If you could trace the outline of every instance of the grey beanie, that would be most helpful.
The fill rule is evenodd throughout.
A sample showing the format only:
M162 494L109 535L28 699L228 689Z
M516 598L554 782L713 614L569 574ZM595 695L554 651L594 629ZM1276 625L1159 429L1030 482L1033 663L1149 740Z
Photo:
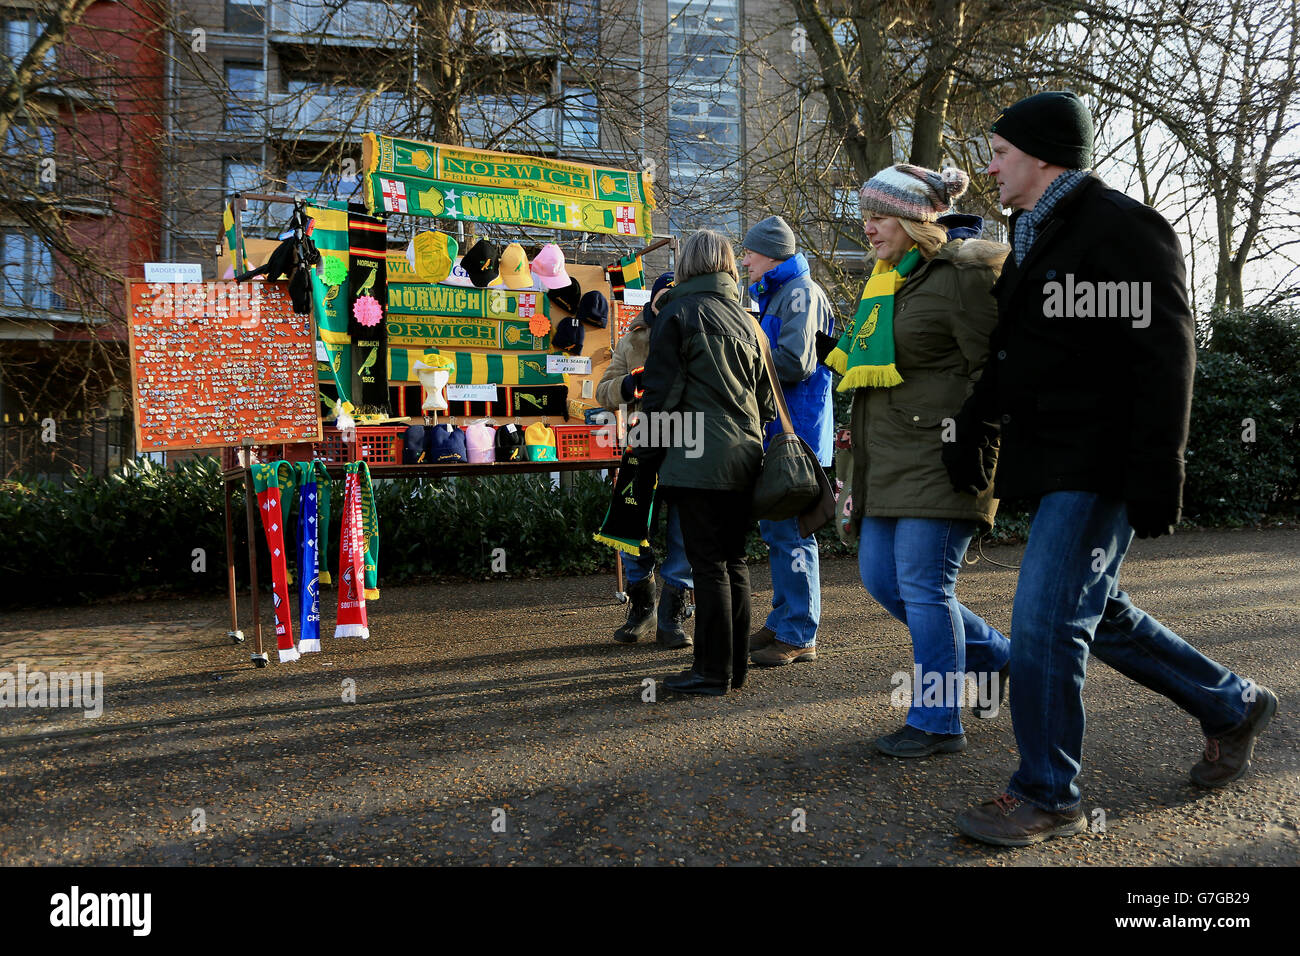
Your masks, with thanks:
M743 241L744 248L776 260L787 260L796 253L795 235L782 216L770 216L751 227L746 234Z

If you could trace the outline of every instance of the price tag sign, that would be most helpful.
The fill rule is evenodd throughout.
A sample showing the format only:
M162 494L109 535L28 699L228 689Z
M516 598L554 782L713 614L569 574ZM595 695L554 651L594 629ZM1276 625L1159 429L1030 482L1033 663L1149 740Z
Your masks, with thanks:
M196 263L144 263L145 281L163 283L198 283L203 281L201 265Z
M564 374L587 375L591 373L592 361L591 356L576 356L549 354L547 358L546 370L548 374Z
M497 398L498 386L491 384L448 384L446 388L446 396L449 401L478 402L495 402Z
M648 304L651 300L651 290L645 289L625 289L623 301L628 305L640 307Z

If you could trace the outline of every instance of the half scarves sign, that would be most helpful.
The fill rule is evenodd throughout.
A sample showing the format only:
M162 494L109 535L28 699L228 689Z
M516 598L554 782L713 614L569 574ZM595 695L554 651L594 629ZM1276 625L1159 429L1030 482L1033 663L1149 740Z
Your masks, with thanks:
M369 133L363 135L364 196L367 207L373 214L396 213L453 220L502 223L646 238L652 237L651 210L656 206L648 175L583 164L405 140Z

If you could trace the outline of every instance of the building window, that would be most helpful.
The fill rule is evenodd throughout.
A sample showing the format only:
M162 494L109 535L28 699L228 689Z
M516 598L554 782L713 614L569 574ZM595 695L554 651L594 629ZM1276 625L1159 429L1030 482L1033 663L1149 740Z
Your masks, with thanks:
M225 28L228 33L260 35L264 32L265 18L265 8L262 4L254 3L240 3L233 0L226 0L225 7Z
M224 129L231 131L252 132L258 127L257 110L263 105L265 97L265 72L261 64L228 61L225 65L225 78L229 94L225 106Z
M54 159L54 131L51 127L29 125L16 121L6 132L4 147L4 160L8 173L19 182L32 185L42 189L54 189L58 169Z
M600 46L600 0L569 0L564 4L563 25L565 42L569 50L576 53L595 54Z
M562 112L562 145L571 148L596 149L600 146L599 127L599 118L596 97L593 91L584 88L566 87Z
M3 277L0 281L0 306L42 309L62 309L62 299L54 292L53 256L48 246L36 236L18 230L2 230L0 234L0 253Z
M855 222L860 220L859 207L859 190L850 188L839 188L835 190L833 211L832 216L834 220L842 222Z
M15 67L21 62L44 31L46 24L39 20L15 12L3 19L4 33L4 55L11 66ZM54 67L57 49L53 47L45 53L44 62L47 67Z
M223 180L223 207L232 193L261 192L269 191L259 166L246 163L234 159L224 161ZM250 201L241 218L246 237L262 237L267 233L269 219L268 204L258 201Z

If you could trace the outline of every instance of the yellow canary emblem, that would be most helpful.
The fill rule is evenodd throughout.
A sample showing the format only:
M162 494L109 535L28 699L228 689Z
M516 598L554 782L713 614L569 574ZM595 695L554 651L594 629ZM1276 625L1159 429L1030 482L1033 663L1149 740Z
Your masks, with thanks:
M856 338L857 347L862 348L866 347L867 341L874 332L877 326L880 304L877 303L863 322Z

